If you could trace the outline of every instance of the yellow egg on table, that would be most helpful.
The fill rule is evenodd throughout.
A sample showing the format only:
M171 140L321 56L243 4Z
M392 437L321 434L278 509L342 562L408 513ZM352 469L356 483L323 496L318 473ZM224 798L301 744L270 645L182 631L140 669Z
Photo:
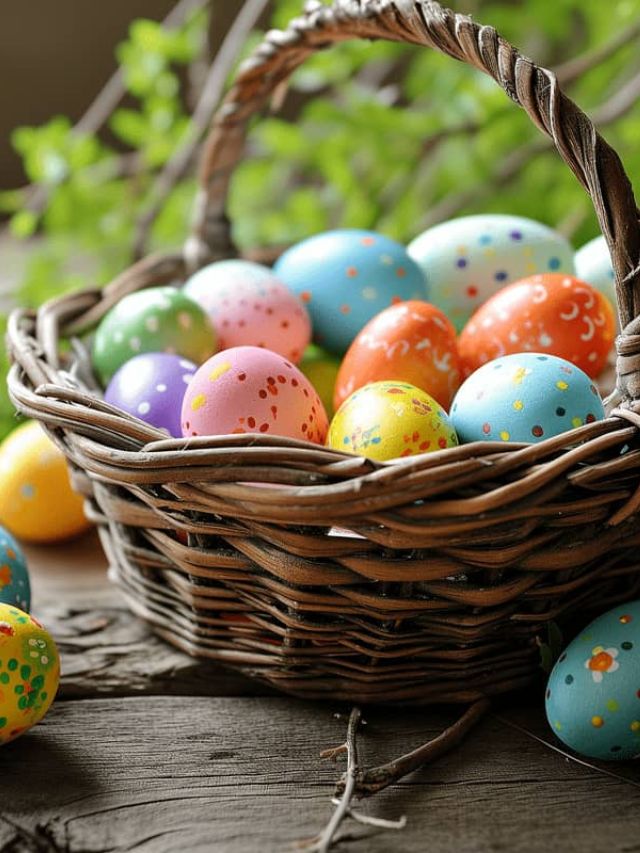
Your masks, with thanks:
M312 384L319 396L329 416L333 413L333 400L335 383L341 363L339 359L314 344L307 347L299 364L299 368Z
M7 743L27 731L42 719L51 705L58 687L60 672L58 651L51 636L33 617L11 605L0 604L0 744Z
M36 421L30 421L15 429L0 445L0 524L21 540L32 542L50 542L67 539L86 530L90 525L83 512L83 498L72 490L64 456Z
M445 411L430 395L413 385L403 382L382 381L367 384L356 391L340 406L331 423L326 444L330 447L381 461L441 450L458 444L457 435Z

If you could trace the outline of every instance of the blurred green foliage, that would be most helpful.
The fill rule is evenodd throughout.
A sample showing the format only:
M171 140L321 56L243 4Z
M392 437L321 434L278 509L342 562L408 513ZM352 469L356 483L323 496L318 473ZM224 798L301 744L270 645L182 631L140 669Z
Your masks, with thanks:
M513 106L493 82L472 68L430 51L391 43L347 42L311 57L294 75L287 117L269 116L253 123L248 154L233 179L230 207L237 242L242 248L286 244L331 226L375 227L404 242L431 223L442 202L453 205L455 215L486 210L512 212L564 228L578 246L598 232L589 200L569 170L551 150L527 158L506 178L500 174L512 152L524 151L540 135L522 111ZM135 224L148 205L156 175L188 132L189 70L202 57L209 20L206 12L196 11L174 32L148 19L135 21L117 52L129 99L109 117L107 132L88 134L74 130L68 117L56 116L43 126L17 128L12 137L32 186L26 190L0 192L0 212L9 215L9 228L17 238L27 240L37 233L17 297L20 303L32 306L69 289L107 281L130 263ZM496 27L505 37L543 65L555 66L606 43L637 22L640 0L611 0L607 4L577 0L458 0L450 5ZM588 112L610 101L625 82L640 72L637 38L588 71L570 86L570 94ZM195 181L187 177L174 188L151 232L151 248L177 246L186 234ZM640 173L640 108L636 107L606 128L605 136L618 149L632 178ZM279 28L300 11L302 0L274 0L271 24ZM3 388L0 392L0 435L9 430L12 416ZM33 188L47 199L41 210L34 203ZM246 49L259 39L255 33Z

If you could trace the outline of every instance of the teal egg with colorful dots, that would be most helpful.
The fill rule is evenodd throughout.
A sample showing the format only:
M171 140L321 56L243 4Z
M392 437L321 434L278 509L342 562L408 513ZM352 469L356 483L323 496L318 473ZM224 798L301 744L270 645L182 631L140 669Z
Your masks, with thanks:
M563 236L542 223L518 216L499 214L479 214L454 219L433 226L415 238L408 246L408 254L422 267L430 292L429 301L444 311L459 332L479 306L505 285L535 273L558 272L574 273L573 248Z
M535 443L604 418L604 407L598 390L586 373L567 360L543 353L528 352L508 355L489 362L470 375L460 387L451 405L450 418L461 442L486 441L521 442Z
M546 693L546 713L550 726L561 741L574 751L587 757L605 760L625 760L640 756L640 601L634 601L614 608L595 620L568 645L557 661L549 678Z
M612 305L616 306L615 278L609 250L604 237L600 236L588 242L576 252L574 261L577 277L593 286L606 296Z
M289 249L279 258L274 267L274 273L304 302L312 322L314 342L330 352L339 355L344 354L364 325L372 318L390 305L410 299L426 299L428 295L424 274L402 245L383 235L372 231L355 229L345 229L321 233L300 242Z
M0 526L0 603L16 606L24 611L29 611L31 598L30 583L26 559L19 545L12 535L5 529Z
M125 296L104 316L96 330L93 345L93 367L105 386L118 369L133 357L142 353L169 353L181 356L199 365L216 351L217 342L215 331L204 309L181 291L169 285L144 289Z
M0 745L15 739L39 722L49 709L58 688L60 673L59 655L54 640L48 632L34 617L15 607L0 603Z

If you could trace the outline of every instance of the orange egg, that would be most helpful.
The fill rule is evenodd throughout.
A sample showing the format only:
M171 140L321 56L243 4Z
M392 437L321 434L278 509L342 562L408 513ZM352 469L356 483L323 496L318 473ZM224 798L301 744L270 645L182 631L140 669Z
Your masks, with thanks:
M572 362L593 378L601 372L605 365L614 339L616 326L614 311L606 297L588 284L570 275L550 273L535 275L517 281L505 287L489 299L476 311L463 330L457 342L465 375L469 375L484 363L507 354L526 352L550 353Z
M360 332L346 353L337 376L334 395L334 405L337 410L346 398L359 388L369 383L386 380L407 382L426 392L444 407L448 408L461 380L460 365L454 327L442 311L430 303L413 300L394 305L377 314Z

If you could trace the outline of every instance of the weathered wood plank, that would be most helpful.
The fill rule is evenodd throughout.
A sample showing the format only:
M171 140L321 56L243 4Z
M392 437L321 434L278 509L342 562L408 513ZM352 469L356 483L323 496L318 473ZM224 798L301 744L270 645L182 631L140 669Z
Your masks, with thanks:
M27 736L3 748L0 793L0 851L146 851L223 851L227 853L289 850L293 841L314 834L329 818L329 798L339 769L318 761L319 750L343 741L346 719L336 720L330 707L277 698L141 698L58 702L43 723ZM409 825L400 833L376 833L351 823L345 826L353 853L492 851L540 853L559 849L595 853L637 850L637 788L575 765L493 718L487 718L457 751L362 806L364 812L394 818L405 812ZM434 735L452 716L438 712L376 712L371 714L360 744L364 762L376 764ZM519 714L527 725L542 726L539 709Z
M232 671L210 662L200 662L176 650L157 637L127 609L119 592L107 579L107 563L96 536L91 533L72 542L51 546L25 546L33 587L33 612L52 633L60 650L62 661L62 676L60 698L81 698L97 696L126 696L139 694L212 695L270 695L273 691Z

